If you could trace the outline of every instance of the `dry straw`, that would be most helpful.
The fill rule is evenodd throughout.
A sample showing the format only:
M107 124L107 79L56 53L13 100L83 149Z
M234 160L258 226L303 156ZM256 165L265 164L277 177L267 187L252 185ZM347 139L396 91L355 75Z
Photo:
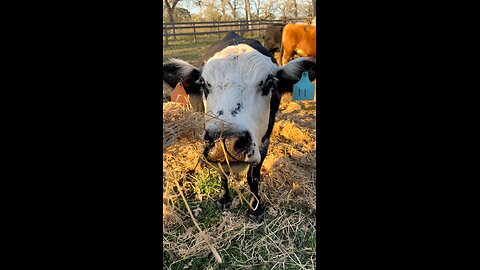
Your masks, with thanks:
M217 217L207 228L198 223L182 193L192 193L198 179L190 175L205 172L206 166L196 166L202 157L203 144L200 136L203 130L203 114L176 103L164 102L163 111L163 144L163 202L164 206L163 233L163 248L169 253L174 264L185 262L195 257L206 257L212 253L217 262L228 256L234 269L249 269L266 264L274 265L274 268L294 267L298 269L313 269L316 259L315 249L309 248L295 249L295 243L303 241L310 234L315 232L316 192L316 127L315 120L316 116L315 101L292 102L290 96L285 96L282 101L270 142L270 147L262 168L261 176L260 199L268 211L263 223L257 224L249 221L244 214L231 211L219 212ZM252 197L244 174L237 176L227 175L230 185L237 194L232 203L232 210ZM237 255L229 256L230 245L238 245L241 253L248 260L237 260ZM183 211L179 203L183 199L187 207L187 212ZM252 232L261 229L264 235L259 238ZM301 209L293 214L288 210L299 205ZM260 256L258 250L266 251L267 255ZM213 201L199 203L201 208ZM197 212L200 218L204 212ZM166 265L166 269L173 267Z

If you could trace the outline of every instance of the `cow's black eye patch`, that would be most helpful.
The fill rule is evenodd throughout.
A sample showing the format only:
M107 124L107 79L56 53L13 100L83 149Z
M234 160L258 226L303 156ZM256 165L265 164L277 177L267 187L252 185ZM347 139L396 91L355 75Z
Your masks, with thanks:
M264 96L268 95L271 90L276 88L276 83L275 78L273 75L269 75L266 80L264 84L258 86L261 86L262 96Z
M207 88L211 86L210 83L206 82L205 81L202 77L201 79L201 83L204 95L205 95L205 98L207 98L209 93L210 93L209 88Z

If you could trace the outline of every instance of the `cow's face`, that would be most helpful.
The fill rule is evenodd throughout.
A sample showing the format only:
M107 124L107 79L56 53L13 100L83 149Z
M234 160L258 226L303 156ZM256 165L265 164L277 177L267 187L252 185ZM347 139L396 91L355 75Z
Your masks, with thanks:
M270 107L270 102L272 95L272 91L275 91L277 66L267 57L245 44L235 46L231 46L216 54L205 63L202 73L204 88L204 105L206 114L205 121L206 136L219 137L216 135L223 131L227 134L245 136L245 143L249 144L245 150L244 161L248 163L260 163L260 154L259 147L268 127Z
M285 67L279 67L266 56L246 44L240 44L233 46L229 46L217 53L205 63L201 69L194 67L187 63L180 60L172 60L164 65L164 80L173 78L177 78L184 83L187 93L202 91L205 111L205 126L204 139L208 142L205 152L205 157L212 162L224 162L226 154L230 163L238 162L255 164L261 161L260 147L267 130L272 127L274 121L270 121L272 97L279 99L281 92L292 91L291 86L298 81L302 72L308 70L313 78L315 61L307 58L300 58L290 62Z

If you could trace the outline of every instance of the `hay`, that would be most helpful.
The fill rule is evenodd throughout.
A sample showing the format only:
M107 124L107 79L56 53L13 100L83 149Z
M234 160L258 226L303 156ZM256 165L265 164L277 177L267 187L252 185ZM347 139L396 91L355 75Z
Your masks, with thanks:
M213 245L210 244L209 238L205 233L200 227L197 222L191 210L178 182L175 179L175 183L180 193L189 213L191 218L198 230L200 234L212 252L215 258L218 263L222 263L222 259Z
M264 265L269 265L274 268L314 269L316 260L315 248L300 248L308 235L315 234L316 190L316 106L315 101L307 101L291 102L291 95L286 95L282 100L271 137L269 150L262 167L260 189L260 198L267 211L264 223L258 224L249 221L242 209L237 213L238 208L246 209L246 203L239 196L247 198L252 197L246 180L246 173L229 178L229 184L235 191L231 210L217 213L215 219L207 226L202 227L203 233L198 232L188 212L182 210L179 203L182 199L175 185L176 180L186 196L195 192L199 180L191 175L205 174L207 168L197 164L202 155L203 143L200 137L203 127L203 114L170 102L164 102L164 113L163 194L164 217L163 222L163 247L170 255L173 265L167 265L163 268L170 269L176 264L186 264L194 258L212 256L212 251L209 244L216 249L221 257L230 261L232 269L255 269ZM213 202L217 194L202 202L202 197L198 198L200 209ZM205 269L217 269L214 258ZM197 210L195 216L199 218L205 215L205 211ZM230 254L232 245L236 253Z
M175 102L163 102L163 148L173 145L178 140L182 138L190 138L197 141L199 139L204 128L203 120L204 118L204 113L193 111L190 106L185 106Z

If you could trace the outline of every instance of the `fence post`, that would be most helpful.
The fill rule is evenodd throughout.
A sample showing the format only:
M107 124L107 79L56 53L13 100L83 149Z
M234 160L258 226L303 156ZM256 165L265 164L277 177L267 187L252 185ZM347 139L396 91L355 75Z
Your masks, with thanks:
M217 24L217 32L218 40L220 40L220 29L218 21L216 24Z
M173 39L176 40L176 37L175 24L176 23L172 22L172 29Z
M193 36L193 40L195 44L197 43L196 36L196 26L194 22L193 24L193 31L194 35Z
M168 41L168 31L166 27L169 27L164 24L165 39L165 47L168 47L169 46Z
M261 37L260 28L260 20L258 20L257 28L258 30L258 36Z

